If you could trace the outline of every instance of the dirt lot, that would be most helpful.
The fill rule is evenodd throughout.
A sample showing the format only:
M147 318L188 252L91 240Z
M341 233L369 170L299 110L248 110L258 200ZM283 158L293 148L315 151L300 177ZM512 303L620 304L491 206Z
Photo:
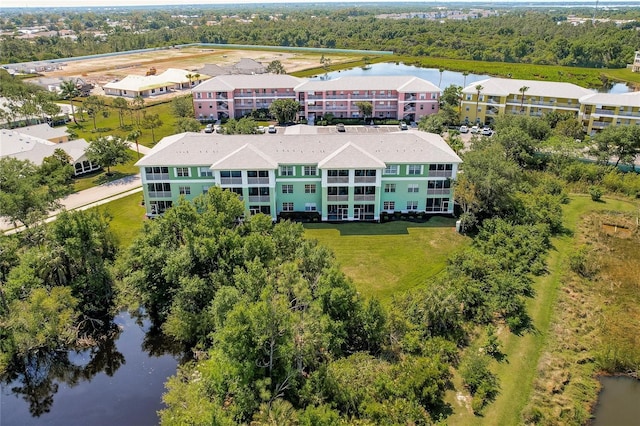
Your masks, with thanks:
M275 60L281 61L287 73L315 67L320 65L320 54L308 53L241 50L206 49L195 47L178 49L171 49L78 61L67 62L58 70L46 72L46 76L82 77L87 81L97 86L101 86L115 79L121 79L129 75L145 75L149 67L155 67L158 74L169 68L176 68L196 71L208 63L222 66L234 64L243 58L250 58L265 64ZM329 55L333 63L338 63L354 59L347 56Z

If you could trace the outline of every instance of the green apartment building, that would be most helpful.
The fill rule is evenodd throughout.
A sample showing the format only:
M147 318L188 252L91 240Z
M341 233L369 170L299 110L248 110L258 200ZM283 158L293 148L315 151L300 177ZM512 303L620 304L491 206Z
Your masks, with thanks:
M150 217L160 215L183 196L190 199L215 186L237 193L244 201L246 214L265 213L275 220L282 213L317 212L323 221L378 221L382 212L406 212L453 213L453 194L452 181L456 176L461 160L439 135L412 130L402 132L371 134L306 134L302 131L295 134L225 135L193 133L183 133L164 138L143 158L135 164L141 168L146 214Z

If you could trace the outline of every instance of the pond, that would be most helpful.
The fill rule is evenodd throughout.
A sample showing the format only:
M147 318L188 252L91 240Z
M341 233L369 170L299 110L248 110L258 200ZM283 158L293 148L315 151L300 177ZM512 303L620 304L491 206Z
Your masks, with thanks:
M624 376L616 376L612 377L601 377L600 380L602 387L597 404L594 411L594 419L591 424L593 426L607 426L611 425L622 426L635 426L640 424L640 380Z
M90 425L94 426L123 424L154 425L158 423L157 411L163 408L161 398L167 378L175 373L179 360L178 352L167 346L167 342L151 330L149 320L138 320L123 312L115 317L110 338L106 339L93 349L79 352L57 352L41 353L26 360L2 379L2 387L0 397L0 425Z
M331 79L343 76L415 76L431 82L443 89L453 84L464 87L491 77L485 74L469 74L465 77L462 72L458 72L445 70L441 76L439 70L434 68L423 68L411 65L391 63L378 63L376 64L368 65L366 69L359 67L343 70L330 72L326 74L315 77L317 79ZM601 89L602 92L613 93L625 93L630 91L629 87L622 83L615 83L609 87Z

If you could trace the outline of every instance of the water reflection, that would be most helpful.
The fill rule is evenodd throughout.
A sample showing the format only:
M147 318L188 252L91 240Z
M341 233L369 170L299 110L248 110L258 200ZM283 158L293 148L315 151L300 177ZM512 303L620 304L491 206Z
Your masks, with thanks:
M68 425L157 424L156 412L162 407L161 397L167 377L175 373L178 359L182 354L181 349L150 327L149 321L140 317L134 318L125 312L115 317L103 339L95 347L85 351L40 351L14 363L10 371L0 379L2 384L2 394L0 398L0 424L13 424L28 425L33 424Z

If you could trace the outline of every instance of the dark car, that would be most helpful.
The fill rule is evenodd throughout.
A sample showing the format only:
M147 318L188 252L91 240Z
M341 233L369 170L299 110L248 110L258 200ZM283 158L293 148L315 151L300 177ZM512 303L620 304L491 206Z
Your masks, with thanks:
M339 132L344 132L346 131L345 127L343 123L337 123L336 126L336 130Z

